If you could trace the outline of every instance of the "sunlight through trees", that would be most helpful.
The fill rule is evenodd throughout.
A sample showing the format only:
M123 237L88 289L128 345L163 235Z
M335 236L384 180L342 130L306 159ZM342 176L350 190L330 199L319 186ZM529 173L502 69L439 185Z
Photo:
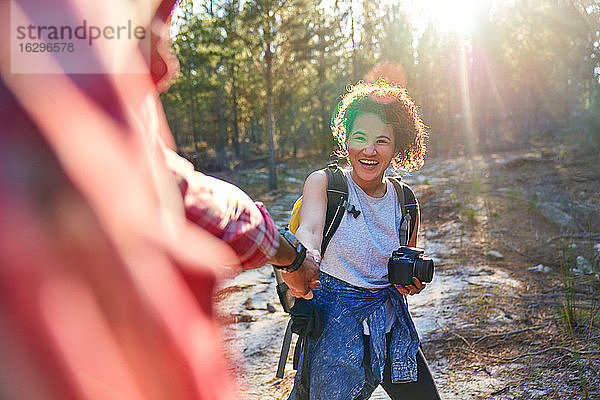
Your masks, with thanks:
M329 130L331 112L346 86L358 82L380 60L399 62L407 72L409 91L421 108L424 119L429 126L432 152L459 152L499 150L550 139L570 144L577 143L586 151L600 153L600 43L600 5L594 1L542 0L482 1L460 1L449 8L449 3L431 0L419 3L376 2L372 0L345 0L313 2L305 0L215 0L193 4L190 0L182 2L174 18L173 47L181 63L181 72L173 87L162 98L180 152L192 159L198 168L206 170L229 169L241 160L265 160L274 167L277 157L332 153L334 146Z

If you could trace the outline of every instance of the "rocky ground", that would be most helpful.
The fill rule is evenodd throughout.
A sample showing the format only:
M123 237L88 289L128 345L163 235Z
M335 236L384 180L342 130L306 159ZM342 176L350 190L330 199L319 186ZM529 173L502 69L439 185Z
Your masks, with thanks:
M600 162L597 157L569 158L551 149L540 147L531 151L449 159L428 159L425 167L405 179L414 187L421 203L423 223L420 244L436 262L435 280L419 295L409 299L410 308L423 342L423 347L443 399L600 399L600 278ZM284 379L275 378L276 365L287 318L277 300L274 277L269 266L237 275L223 284L217 295L220 312L225 322L223 330L234 371L245 382L247 398L256 399L284 399L289 392L293 378L290 353ZM288 173L289 190L261 197L278 222L284 224L303 180ZM371 398L386 399L385 392L378 390Z

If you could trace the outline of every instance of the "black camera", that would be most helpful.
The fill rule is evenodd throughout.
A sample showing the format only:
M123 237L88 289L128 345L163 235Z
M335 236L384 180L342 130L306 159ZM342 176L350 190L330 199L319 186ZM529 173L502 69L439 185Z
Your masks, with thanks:
M388 275L390 283L407 286L412 284L412 278L415 277L424 283L432 282L434 271L434 264L431 258L423 256L424 250L413 247L404 246L393 252L388 262Z

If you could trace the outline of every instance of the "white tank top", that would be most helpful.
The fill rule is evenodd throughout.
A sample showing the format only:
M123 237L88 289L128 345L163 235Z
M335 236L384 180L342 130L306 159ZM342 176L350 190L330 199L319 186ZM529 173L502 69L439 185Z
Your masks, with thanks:
M399 230L402 216L395 189L391 181L386 179L387 186L385 195L380 198L375 198L368 195L354 182L348 170L342 170L348 182L349 202L362 212L356 219L351 213L346 212L331 240L322 259L321 270L326 273L357 287L372 289L379 289L389 286L387 267L387 262L393 251L400 247Z

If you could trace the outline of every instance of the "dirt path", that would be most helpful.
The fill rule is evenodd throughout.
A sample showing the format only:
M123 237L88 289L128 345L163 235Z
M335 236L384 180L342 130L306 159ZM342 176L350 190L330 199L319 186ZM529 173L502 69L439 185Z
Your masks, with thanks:
M529 154L506 154L494 157L447 160L430 160L427 166L406 179L414 187L421 202L424 222L419 245L436 260L436 275L425 291L409 299L410 309L423 343L423 347L443 399L600 399L599 329L597 322L599 284L597 276L564 272L561 246L564 240L552 239L567 231L543 216L545 192L567 191L567 196L551 195L552 200L574 198L568 192L572 179L555 179L548 171L560 173L562 164L556 160L546 160L538 152ZM291 387L293 372L290 355L283 381L274 377L287 317L277 301L274 278L269 266L257 270L245 272L224 284L219 296L219 308L222 315L231 316L223 331L231 357L238 361L236 371L246 383L249 399L285 399ZM597 199L598 187L586 180L576 188L578 197L589 199L581 208L583 214L571 213L574 229L569 230L570 239L584 234L577 231L578 220L590 217L584 213L600 204ZM288 209L297 195L291 194L267 204L273 215L283 223ZM593 180L598 172L582 168L565 169ZM570 326L560 315L561 304L567 304L565 315L572 311ZM569 245L580 249L591 243L571 240ZM377 390L372 399L388 398L383 391ZM599 271L592 252L587 261ZM587 226L598 230L592 217ZM554 212L560 208L553 202Z

